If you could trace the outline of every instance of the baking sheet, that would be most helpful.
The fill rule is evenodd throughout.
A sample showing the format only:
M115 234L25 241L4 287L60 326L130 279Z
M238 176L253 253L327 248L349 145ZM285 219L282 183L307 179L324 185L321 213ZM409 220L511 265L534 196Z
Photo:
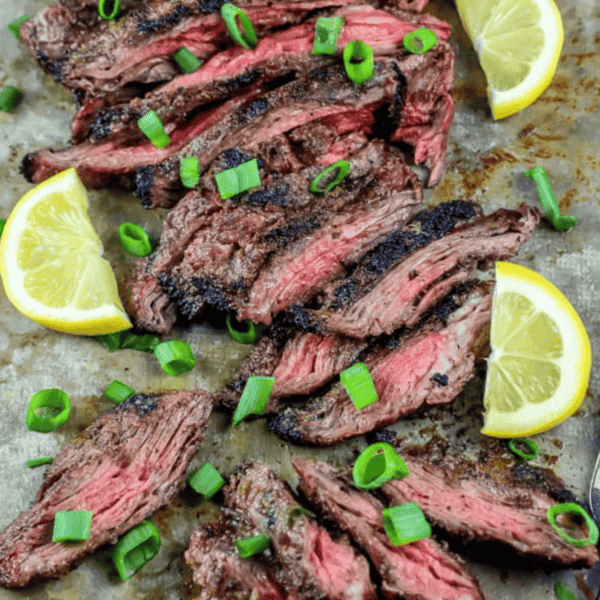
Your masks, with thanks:
M555 233L544 220L514 261L541 273L564 291L582 318L592 342L593 364L588 393L580 410L569 420L549 432L536 436L542 454L533 464L551 465L581 499L585 498L594 460L600 448L598 396L600 389L600 315L597 309L597 287L600 280L599 220L600 162L600 38L600 0L557 0L566 30L563 51L553 82L533 106L499 123L492 120L485 95L485 78L450 0L432 0L426 11L450 22L454 29L450 40L456 51L456 113L451 132L446 176L435 190L425 190L425 206L457 198L471 198L482 204L486 213L501 207L515 208L522 200L539 207L535 184L521 174L538 163L546 170L563 212L578 217L579 225L568 233ZM120 379L142 393L201 387L213 392L230 380L251 349L230 340L225 331L200 324L171 334L190 343L199 362L186 377L167 378L151 355L128 350L111 353L91 339L65 335L44 328L19 315L0 288L0 472L0 530L28 508L41 483L44 469L25 469L27 458L56 454L72 438L113 405L101 393L112 379ZM25 50L6 30L6 24L26 12L33 15L49 3L45 0L0 0L0 86L14 85L24 92L24 100L12 114L0 113L0 217L7 217L19 198L32 187L18 172L23 155L38 148L67 146L74 105L69 92L33 64ZM20 591L0 590L0 600L80 599L97 600L178 600L198 594L181 556L196 523L219 512L213 503L194 504L183 494L152 517L164 540L159 555L131 580L122 583L113 578L105 552L99 551L66 577ZM226 414L213 414L203 447L190 466L190 473L207 459L226 475L245 459L263 460L294 486L297 480L290 463L292 455L349 462L365 444L361 437L327 449L302 448L285 444L267 432L263 421L242 424L232 433ZM487 440L480 433L483 384L481 373L450 406L431 408L424 417L398 423L392 428L408 440L427 441L435 434L447 439L460 451L472 456ZM89 190L91 218L101 238L122 290L135 259L120 250L116 229L122 221L136 222L158 237L166 210L146 211L132 194ZM559 577L582 598L594 598L585 582L588 571L533 572L501 569L473 561L467 548L462 553L489 600L536 600L554 597L554 581ZM44 435L27 431L23 418L30 398L39 388L60 387L72 398L71 419L58 432Z

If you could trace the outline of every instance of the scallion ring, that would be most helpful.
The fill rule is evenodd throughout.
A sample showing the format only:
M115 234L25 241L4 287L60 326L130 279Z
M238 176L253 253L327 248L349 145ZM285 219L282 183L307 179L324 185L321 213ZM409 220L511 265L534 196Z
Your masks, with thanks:
M8 24L8 29L12 34L15 39L20 40L20 25L27 20L31 18L29 14L25 14Z
M332 189L344 179L350 170L350 163L344 160L339 160L319 173L313 180L310 188L313 193L323 193ZM336 169L338 172L334 179L322 188L319 187L321 180L329 174L334 172Z
M55 514L52 540L53 542L72 541L76 541L85 540L89 538L93 514L93 511L60 511Z
M119 0L112 0L113 4L113 8L109 15L106 12L106 5L108 1L109 7L111 0L99 0L99 6L98 4L99 13L102 18L106 20L110 19L114 19L117 15L119 11Z
M6 224L7 219L0 219L0 238L2 234Z
M354 82L360 84L365 82L372 78L374 68L373 55L373 50L369 45L359 40L353 40L345 46L343 53L343 59L347 75ZM361 62L353 62L354 59L359 59Z
M232 420L232 426L237 426L243 419L252 414L260 415L264 413L275 379L271 377L250 376L247 381L234 413Z
M136 573L156 555L160 549L161 543L160 533L154 524L150 521L146 520L127 532L116 544L111 553L111 557L116 567L122 581L131 577Z
M226 315L226 323L228 331L232 339L241 344L253 344L257 340L258 336L255 324L250 320L248 319L244 321L248 331L239 331L234 328L232 324L230 315Z
M237 195L261 184L257 158L241 164L236 167L225 170L215 175L217 186L222 199L226 199Z
M168 340L157 345L154 350L155 355L161 365L162 369L170 376L180 376L192 370L196 364L196 360L193 352L189 344L181 340Z
M184 186L188 188L192 188L198 185L200 176L198 158L196 157L188 157L181 161L180 172L180 177Z
M221 7L221 15L227 27L229 35L239 44L245 48L254 48L257 44L257 38L253 24L244 11L230 3L224 3ZM241 32L237 22L236 17L240 20L243 29L243 33Z
M31 431L46 433L53 431L68 420L70 412L70 401L69 397L63 390L56 388L42 390L33 395L30 401L26 415L26 422L27 428Z
M554 588L555 594L558 600L578 600L578 597L560 581L557 581Z
M379 442L370 445L362 452L356 460L353 467L353 478L355 485L361 489L375 489L380 487L392 479L396 478L401 479L409 474L409 470L403 460L396 452L392 445L386 442Z
M103 393L104 396L116 404L120 404L135 394L135 390L129 386L120 381L115 379L107 386Z
M149 256L152 252L152 244L146 231L139 225L127 222L121 224L118 229L118 233L123 249L127 252L135 256L142 257Z
M34 459L30 459L26 461L26 464L27 468L34 468L43 465L47 464L51 464L53 461L53 457L47 456L49 457L42 457Z
M151 110L138 120L138 125L141 131L146 135L153 145L159 148L163 148L170 143L170 138L165 132L161 121L155 111Z
M403 545L426 538L431 536L432 532L431 527L417 503L412 502L401 505L383 509L382 514L382 519L384 528L391 542L396 546Z
M191 487L206 500L215 495L223 486L225 482L220 473L215 469L213 465L208 462L206 462L188 478L188 482Z
M270 538L266 535L261 534L236 541L236 545L239 555L243 558L248 558L267 549L270 543Z
M579 547L583 547L597 544L599 537L599 531L594 521L582 507L578 504L572 502L566 503L556 504L550 507L547 512L547 519L552 527L564 540L573 545ZM584 520L589 530L589 534L587 538L579 539L570 537L562 530L556 522L556 517L560 514L569 514L581 516Z
M379 400L373 382L368 367L362 362L358 362L340 373L340 380L358 411Z
M312 55L322 55L324 54L331 55L335 53L336 45L339 35L344 24L344 16L336 17L319 17L316 22L315 27L315 34Z
M423 54L435 46L437 42L437 35L430 29L422 27L406 35L403 39L403 45L410 53L417 54Z
M519 437L521 438L514 438L509 440L508 445L510 450L515 454L525 460L531 460L539 455L539 448L535 441L528 438ZM530 451L529 453L524 452L516 446L517 443L521 443L528 447Z
M15 87L10 85L6 85L0 92L0 111L5 112L9 112L13 110L19 104L23 97L22 92Z
M195 72L202 64L201 60L192 53L188 48L184 46L174 53L172 57L173 59L179 66L184 72L189 73Z

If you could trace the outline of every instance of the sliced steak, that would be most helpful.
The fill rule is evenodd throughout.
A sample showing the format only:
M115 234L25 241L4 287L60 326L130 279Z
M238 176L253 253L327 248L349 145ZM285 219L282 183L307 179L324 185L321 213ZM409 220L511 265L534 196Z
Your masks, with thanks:
M60 577L68 572L101 545L112 542L166 504L184 485L187 466L200 447L213 403L211 398L202 390L166 394L158 398L137 394L100 418L60 452L46 472L42 485L29 510L23 512L0 533L0 585L11 588L23 587L35 580ZM74 545L51 542L54 518L58 511L93 510L93 517L89 539Z
M462 390L475 371L474 347L478 344L491 318L492 281L478 285L462 306L447 316L446 326L440 319L432 317L419 329L402 335L395 348L386 347L369 354L363 358L370 371L379 400L358 411L340 382L334 384L324 396L312 399L302 407L288 407L275 413L269 421L269 429L281 437L295 443L330 445L390 424L425 405L451 402ZM438 385L432 378L435 374L446 376L450 382L445 386Z
M487 216L482 216L479 206L463 201L453 201L417 215L407 227L393 233L366 254L352 274L331 284L331 289L319 308L306 311L321 331L356 337L377 336L383 333L390 334L401 326L413 327L427 310L457 285L471 279L478 264L493 260L506 260L516 255L521 245L530 239L540 219L539 211L523 203L517 210L499 209ZM455 227L456 219L468 219L467 223Z
M112 105L108 111L97 97L82 107L75 116L72 128L72 140L79 143L89 136L91 141L109 139L116 143L144 139L136 121L150 110L154 110L165 124L184 122L189 113L208 103L229 98L232 94L265 84L277 78L302 76L326 63L329 59L312 54L317 15L304 23L275 32L260 39L256 48L251 52L238 45L217 53L194 73L180 75L142 97L137 97L130 102ZM402 19L367 5L345 7L334 13L345 17L345 22L338 41L339 53L352 40L359 39L370 45L376 56L394 55L401 51L403 37L418 27L427 27L435 31L442 41L450 36L450 25L430 15L402 14Z
M529 557L540 557L565 566L582 565L589 567L599 560L596 546L578 548L564 541L552 528L546 518L547 509L558 502L572 502L574 498L563 481L550 470L523 464L496 452L487 452L476 463L451 452L438 453L434 456L422 449L404 448L397 444L398 449L410 471L407 477L390 481L381 489L393 505L413 501L419 505L431 523L466 540L491 540L506 545L511 552L515 550ZM579 526L579 534L583 537L585 526ZM498 468L502 463L505 468Z
M282 580L281 566L273 557L270 549L249 558L243 558L239 555L235 541L260 534L259 530L253 526L241 512L226 509L216 522L202 523L192 532L189 545L184 554L184 559L193 571L193 581L202 587L202 592L195 600L208 600L216 598L223 600L283 600L290 599L277 582L277 573Z
M381 593L384 598L392 600L401 597L407 600L483 600L483 595L476 580L467 570L464 562L431 537L400 546L393 545L387 536L383 527L381 513L384 507L374 496L355 487L351 480L326 463L309 461L295 457L291 461L300 478L299 488L311 503L342 529L350 534L356 543L366 552L382 579Z
M299 600L328 599L334 600L377 599L376 589L370 579L368 562L349 542L345 535L338 540L333 540L327 530L309 517L293 496L287 484L280 479L270 467L261 463L253 463L246 461L232 476L229 483L224 489L226 504L244 514L259 531L271 538L275 556L282 564L287 584L286 590L295 595Z

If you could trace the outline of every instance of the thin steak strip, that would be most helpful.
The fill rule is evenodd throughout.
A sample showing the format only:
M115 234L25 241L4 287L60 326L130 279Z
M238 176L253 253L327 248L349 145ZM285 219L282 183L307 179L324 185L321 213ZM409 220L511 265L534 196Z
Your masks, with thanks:
M200 448L213 403L210 397L202 390L164 395L156 399L139 393L101 417L61 451L46 472L42 485L30 508L22 513L0 533L0 585L11 588L23 587L35 580L60 577L71 570L102 544L112 542L166 504L184 485L187 465ZM53 520L58 511L93 510L93 517L89 539L75 545L52 542Z
M422 328L404 335L395 349L386 348L368 355L364 360L370 371L379 400L358 411L339 381L323 397L311 399L304 407L288 407L276 413L269 421L269 428L281 437L295 443L330 445L392 423L426 404L448 403L458 395L476 370L474 349L491 318L492 281L478 286L461 307L449 316L445 328L439 320L431 318ZM448 376L449 382L446 386L437 385L432 378L436 374Z
M305 514L305 510L300 506L286 483L280 479L270 467L261 463L253 463L246 461L232 476L229 483L224 489L226 504L246 515L255 527L271 538L275 556L282 563L289 592L294 594L299 600L312 600L316 598L327 598L331 600L373 600L377 597L375 588L370 578L368 561L349 542L345 535L335 542L327 530Z
M407 477L390 481L381 489L393 505L416 501L430 522L451 533L467 540L488 540L500 542L510 551L514 550L531 558L541 557L569 567L577 564L589 567L598 561L597 546L576 547L566 542L552 529L546 517L547 509L558 502L570 502L575 500L564 484L551 470L522 464L496 454L487 456L476 462L446 451L442 457L412 455L410 448L397 447L410 471ZM499 463L506 463L506 468L498 469ZM580 526L580 534L584 533L585 526Z
M448 551L432 537L427 538L401 546L394 546L384 531L381 514L384 507L377 499L367 492L355 488L351 480L326 463L309 461L294 457L292 463L300 478L299 488L311 503L348 533L367 554L382 578L381 593L384 598L394 600L401 597L407 600L483 600L483 595L474 577L468 573L462 560Z

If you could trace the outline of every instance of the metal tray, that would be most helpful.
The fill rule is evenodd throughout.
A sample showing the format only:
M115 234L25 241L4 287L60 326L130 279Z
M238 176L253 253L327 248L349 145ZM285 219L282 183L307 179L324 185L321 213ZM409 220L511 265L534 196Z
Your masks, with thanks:
M536 437L542 451L535 464L552 466L581 499L586 498L590 475L599 448L600 318L596 304L596 286L600 276L599 232L600 148L600 2L596 0L557 0L565 28L564 48L553 83L531 107L499 123L492 120L485 95L485 79L452 3L447 0L432 0L426 11L451 22L457 59L455 96L456 110L448 152L448 172L439 186L425 192L425 206L457 198L471 198L482 204L486 213L500 207L516 207L522 200L539 207L535 184L521 174L538 163L546 169L563 212L579 217L579 225L567 233L555 233L544 220L514 261L537 270L563 290L580 314L592 342L594 360L588 394L580 410L562 425ZM191 343L199 362L187 377L167 378L152 356L129 350L111 353L91 339L64 335L41 327L17 313L0 289L0 498L4 508L0 513L0 530L27 508L42 482L43 469L25 469L25 459L54 454L112 404L101 396L106 385L116 377L140 391L203 388L214 391L231 379L250 349L232 341L225 331L201 324L172 334ZM98 551L67 577L19 591L0 590L0 600L74 599L113 600L193 598L197 591L181 557L195 524L218 513L218 506L209 502L194 506L183 494L153 517L164 541L159 555L132 579L122 584L109 576L106 555ZM12 83L26 95L16 111L0 116L0 216L6 217L19 198L32 187L18 173L23 154L44 147L65 147L75 106L68 92L33 64L23 47L3 27L0 36L0 87ZM189 470L208 460L227 475L244 459L264 460L293 485L297 482L290 460L293 455L349 462L364 443L362 437L328 449L308 449L284 444L266 431L264 421L244 423L232 433L226 415L217 412L211 420L204 445ZM452 405L430 409L426 417L400 422L393 427L401 436L425 442L436 434L449 440L456 449L471 456L486 440L479 432L483 381L480 373ZM145 211L131 194L90 190L90 215L122 287L135 261L120 250L116 229L122 221L137 222L158 237L166 210ZM467 549L463 551L488 600L536 600L554 597L553 582L559 577L583 598L594 598L586 584L586 571L533 572L499 568L473 561ZM30 397L41 388L62 387L72 399L72 418L57 432L45 436L27 431L23 419ZM0 0L0 23L7 23L25 12L33 15L49 3L45 0Z

